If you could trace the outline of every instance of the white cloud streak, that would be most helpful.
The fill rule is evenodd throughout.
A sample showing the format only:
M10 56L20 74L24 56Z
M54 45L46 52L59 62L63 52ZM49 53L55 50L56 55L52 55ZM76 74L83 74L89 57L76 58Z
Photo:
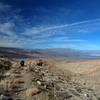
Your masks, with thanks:
M70 28L70 29L77 26L85 25L93 23L100 21L100 19L89 20L85 21L78 22L70 24L60 25L56 26L44 27L40 26L42 27L26 27L19 35L14 29L17 29L15 23L14 24L15 19L17 20L15 21L21 22L18 24L22 24L23 20L24 21L23 17L20 16L16 14L16 11L20 12L17 10L15 10L11 13L15 13L12 15L14 15L12 19L14 20L14 21L10 20L7 21L1 24L0 25L0 33L4 33L2 34L9 36L9 37L10 38L6 37L3 39L1 40L0 38L0 46L5 46L14 47L18 47L22 46L23 47L29 45L34 45L32 46L36 45L35 46L43 44L47 44L47 46L53 46L56 45L54 46L59 46L59 43L59 42L63 42L62 43L60 46L62 45L65 46L65 45L68 46L68 44L64 44L64 43L71 42L71 43L74 42L85 42L86 40L74 38L69 37L66 35L67 36L62 36L61 34L61 37L57 36L58 37L53 37L53 33L57 35L59 31L57 30L65 28L67 28L65 29ZM3 11L1 12L11 11L12 7L13 6L7 5L0 3L0 12ZM84 33L85 31L81 29L82 30L79 30L80 33ZM31 36L31 38L23 37L25 36ZM58 43L58 44L54 44L52 45L52 43L50 42ZM69 45L69 47L71 46L75 46L73 45ZM2 36L0 37L1 39L2 37ZM49 43L49 44L47 43L48 41ZM24 24L26 24L25 22ZM61 33L62 35L62 32Z
M22 45L16 42L12 42L5 40L0 40L0 46L3 47L21 47Z
M41 27L37 28L39 27L34 27L26 29L25 32L22 33L28 35L34 34L38 34L42 32L53 30L65 28L76 26L83 24L89 24L93 23L97 21L97 22L100 21L100 18L97 19L89 20L78 22L77 22L70 24L61 25L48 27Z
M0 2L0 12L5 12L10 10L11 8L11 6L6 4L4 4Z
M0 32L5 34L9 36L14 36L14 32L12 30L15 25L12 23L8 22L6 23L0 24Z

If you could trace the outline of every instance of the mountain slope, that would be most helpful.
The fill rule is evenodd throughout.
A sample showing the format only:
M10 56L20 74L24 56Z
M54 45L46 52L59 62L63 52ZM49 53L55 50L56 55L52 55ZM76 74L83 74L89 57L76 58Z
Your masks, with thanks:
M91 53L84 51L73 49L66 48L66 49L61 48L51 49L35 49L29 50L31 49L26 49L12 48L8 48L0 47L0 55L5 55L11 58L36 58L41 57L45 58L43 57L54 58L63 58L78 59L88 59L92 58L90 59L95 58L100 58L98 55L98 57L96 56L92 56Z

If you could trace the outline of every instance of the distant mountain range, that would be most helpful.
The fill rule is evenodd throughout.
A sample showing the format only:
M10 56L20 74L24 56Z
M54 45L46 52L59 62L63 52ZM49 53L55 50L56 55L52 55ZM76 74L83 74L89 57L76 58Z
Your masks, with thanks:
M91 51L87 50L89 51L83 51L74 49L66 48L65 49L63 48L47 49L31 49L33 50L27 49L12 48L4 47L0 47L0 53L1 57L2 55L12 58L62 58L77 59L91 59L100 58L100 51L98 50L99 51L95 51L89 50Z

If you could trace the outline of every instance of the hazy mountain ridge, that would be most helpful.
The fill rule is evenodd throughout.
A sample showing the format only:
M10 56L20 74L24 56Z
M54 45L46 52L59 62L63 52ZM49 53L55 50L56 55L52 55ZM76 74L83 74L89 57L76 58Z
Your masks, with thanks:
M0 47L0 55L4 55L12 58L35 58L42 57L46 57L50 58L48 57L53 58L63 58L78 59L89 59L96 58L100 58L100 56L97 56L91 54L95 54L95 50L94 53L92 50L91 52L87 51L83 51L74 49L66 48L65 49L63 48L47 49L26 49L14 48Z

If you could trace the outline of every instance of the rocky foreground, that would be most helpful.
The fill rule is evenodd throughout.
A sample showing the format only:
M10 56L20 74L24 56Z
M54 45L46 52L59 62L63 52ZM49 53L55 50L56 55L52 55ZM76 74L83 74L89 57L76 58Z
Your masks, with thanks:
M11 60L4 58L0 58L0 96L0 100L100 100L100 99L99 95L97 95L95 90L90 87L89 86L85 81L81 79L81 82L80 79L82 77L69 71L64 71L60 69L57 68L56 65L52 64L48 61L43 59L41 60L32 60L23 67L20 66L18 62L18 61ZM36 62L34 63L31 62Z

